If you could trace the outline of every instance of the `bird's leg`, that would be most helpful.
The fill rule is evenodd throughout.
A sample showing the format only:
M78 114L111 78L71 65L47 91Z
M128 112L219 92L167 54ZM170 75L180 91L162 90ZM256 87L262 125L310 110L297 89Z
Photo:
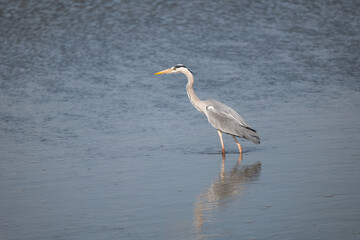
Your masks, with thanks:
M234 139L238 147L240 154L242 153L242 148L240 144L237 140L235 136L233 134L232 136Z
M220 138L222 149L222 154L225 155L225 150L222 136L222 132L219 130L217 130Z
M240 164L242 160L243 156L242 157L242 152L240 152L237 164Z

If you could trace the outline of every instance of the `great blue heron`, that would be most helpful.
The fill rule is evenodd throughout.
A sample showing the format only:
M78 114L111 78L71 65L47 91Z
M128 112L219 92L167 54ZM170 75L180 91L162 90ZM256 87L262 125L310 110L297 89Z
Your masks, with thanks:
M236 137L244 138L256 144L260 144L260 139L258 135L254 129L250 127L240 115L234 110L230 107L222 103L215 100L207 100L203 101L198 98L194 91L193 87L194 83L194 79L192 73L188 68L181 64L177 64L177 65L159 72L155 73L155 75L162 74L183 73L187 77L188 81L186 88L189 99L196 109L206 115L210 123L218 132L220 138L222 150L222 154L225 155L225 150L222 135L224 133L231 135L235 141L238 147L240 153L242 153L242 148Z

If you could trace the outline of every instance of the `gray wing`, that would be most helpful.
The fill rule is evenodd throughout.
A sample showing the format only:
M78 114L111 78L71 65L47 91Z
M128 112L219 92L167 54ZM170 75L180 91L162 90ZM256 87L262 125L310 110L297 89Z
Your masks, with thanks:
M214 128L218 129L223 132L229 134L250 140L256 144L260 144L260 139L258 135L254 129L252 129L238 113L230 107L222 103L215 100L205 100L206 106L206 111L205 113L210 123Z

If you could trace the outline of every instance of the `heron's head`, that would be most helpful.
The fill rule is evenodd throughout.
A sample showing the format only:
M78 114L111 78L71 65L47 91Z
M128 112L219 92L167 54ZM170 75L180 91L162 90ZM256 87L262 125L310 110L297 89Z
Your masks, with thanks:
M161 74L165 74L180 73L185 73L185 71L189 71L192 72L189 69L182 64L178 64L170 68L163 70L159 72L155 73L155 75Z

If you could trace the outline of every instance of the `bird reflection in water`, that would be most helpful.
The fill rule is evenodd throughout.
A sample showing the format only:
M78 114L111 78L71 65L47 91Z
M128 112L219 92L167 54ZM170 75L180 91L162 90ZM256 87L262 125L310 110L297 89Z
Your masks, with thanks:
M258 180L261 170L261 162L257 162L251 165L246 165L240 166L242 158L242 154L241 153L237 162L233 168L228 171L225 171L225 156L223 155L219 178L214 181L209 187L206 191L198 195L197 200L195 204L194 217L194 226L197 234L200 239L202 238L202 227L204 223L210 220L204 219L207 216L203 213L210 213L219 208L226 207L226 204L230 202L235 199L234 197L238 196L247 188L247 184Z

